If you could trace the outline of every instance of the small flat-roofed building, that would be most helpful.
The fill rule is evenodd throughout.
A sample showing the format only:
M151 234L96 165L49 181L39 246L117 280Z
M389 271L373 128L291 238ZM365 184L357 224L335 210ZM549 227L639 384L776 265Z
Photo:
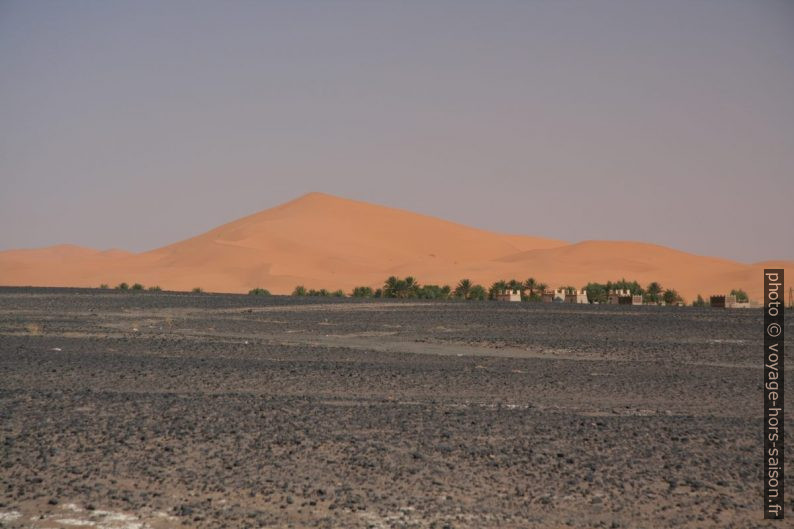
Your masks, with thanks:
M585 304L589 303L586 291L585 289L581 289L570 292L566 292L564 300L566 303L577 304Z
M726 295L711 295L710 298L710 307L717 308L726 308Z
M565 298L566 294L564 289L557 289L552 291L550 290L544 291L542 295L542 301L547 303L554 302L565 302Z
M725 306L727 308L751 308L750 301L738 302L735 295L729 295L726 297Z
M622 305L630 305L634 304L633 297L629 289L617 289L609 293L608 302L609 304Z
M496 300L500 301L519 302L521 301L521 291L517 289L506 289L499 292L496 296Z

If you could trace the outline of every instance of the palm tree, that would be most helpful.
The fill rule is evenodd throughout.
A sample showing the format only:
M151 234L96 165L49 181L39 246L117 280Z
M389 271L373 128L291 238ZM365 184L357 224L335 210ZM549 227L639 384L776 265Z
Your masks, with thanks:
M478 284L471 286L467 299L474 300L484 300L486 296L486 292L483 286Z
M488 295L489 299L497 299L497 295L501 294L507 287L507 283L503 280L501 280L496 282L491 285L488 291Z
M671 305L676 303L681 300L681 298L677 291L673 289L666 289L663 294L663 300L666 304Z
M523 286L523 284L517 280L516 279L512 279L507 282L507 287L511 290L522 290Z
M470 279L462 279L455 288L454 293L455 297L466 299L468 299L469 294L472 285Z
M415 278L411 276L407 276L404 281L404 291L402 297L407 297L412 298L417 296L419 291L420 286Z
M390 276L384 284L383 289L383 297L390 298L395 298L399 296L403 288L404 282L395 276Z
M539 292L540 291L542 293L546 291L548 287L548 285L544 283L540 283L536 285Z
M660 301L660 296L663 291L663 287L657 282L653 282L648 285L647 290L647 297L649 301L657 303Z
M529 295L530 299L533 295L534 291L537 287L538 286L536 281L534 278L530 277L524 282L523 287L529 291Z

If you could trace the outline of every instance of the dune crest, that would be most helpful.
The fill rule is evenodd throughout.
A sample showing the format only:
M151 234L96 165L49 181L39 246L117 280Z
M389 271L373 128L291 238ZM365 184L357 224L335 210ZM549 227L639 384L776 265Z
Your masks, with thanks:
M500 279L533 277L552 286L565 285L582 286L585 282L625 278L645 282L658 281L677 290L688 299L741 287L757 300L761 295L763 267L774 262L749 264L691 254L656 245L629 241L586 241L573 244L553 239L494 233L419 214L320 193L310 193L289 202L239 219L191 238L147 252L135 254L117 250L100 251L71 245L0 252L0 285L95 287L102 283L136 282L176 290L187 290L198 286L208 291L245 292L260 285L276 293L289 293L297 283L311 288L346 289L359 285L378 286L387 275L415 275L422 283L454 283L464 276L486 285ZM794 261L775 261L773 265L794 271Z

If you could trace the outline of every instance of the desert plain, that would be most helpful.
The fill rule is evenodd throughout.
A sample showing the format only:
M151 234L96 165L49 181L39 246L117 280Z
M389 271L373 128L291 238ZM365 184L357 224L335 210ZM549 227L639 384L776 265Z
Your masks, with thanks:
M75 289L1 288L0 293L0 526L12 528L339 528L756 528L784 526L762 520L762 311L679 307L333 299ZM790 495L785 516L794 516ZM792 432L791 413L784 424Z

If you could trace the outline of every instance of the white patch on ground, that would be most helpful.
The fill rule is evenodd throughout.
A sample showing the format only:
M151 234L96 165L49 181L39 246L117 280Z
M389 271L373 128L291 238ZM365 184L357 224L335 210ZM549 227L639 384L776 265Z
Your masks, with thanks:
M80 515L67 518L49 517L51 523L59 524L63 526L94 527L98 529L148 529L150 526L134 515L120 512L101 510L97 510L89 511L81 508L75 504L71 503L62 505L63 510L70 511ZM172 518L165 513L157 512L157 516L161 518Z
M373 529L385 529L389 527L402 526L415 527L418 520L422 519L422 516L417 513L415 508L410 506L399 509L395 512L381 514L371 511L360 511L355 514L367 522L369 527Z
M0 522L11 522L16 520L22 516L20 512L16 511L10 511L6 512L0 512Z
M116 513L104 511L99 511L103 514L95 513L98 515L103 517L101 527L113 528L120 527L127 529L137 529L141 528L145 525L135 516L122 513Z

